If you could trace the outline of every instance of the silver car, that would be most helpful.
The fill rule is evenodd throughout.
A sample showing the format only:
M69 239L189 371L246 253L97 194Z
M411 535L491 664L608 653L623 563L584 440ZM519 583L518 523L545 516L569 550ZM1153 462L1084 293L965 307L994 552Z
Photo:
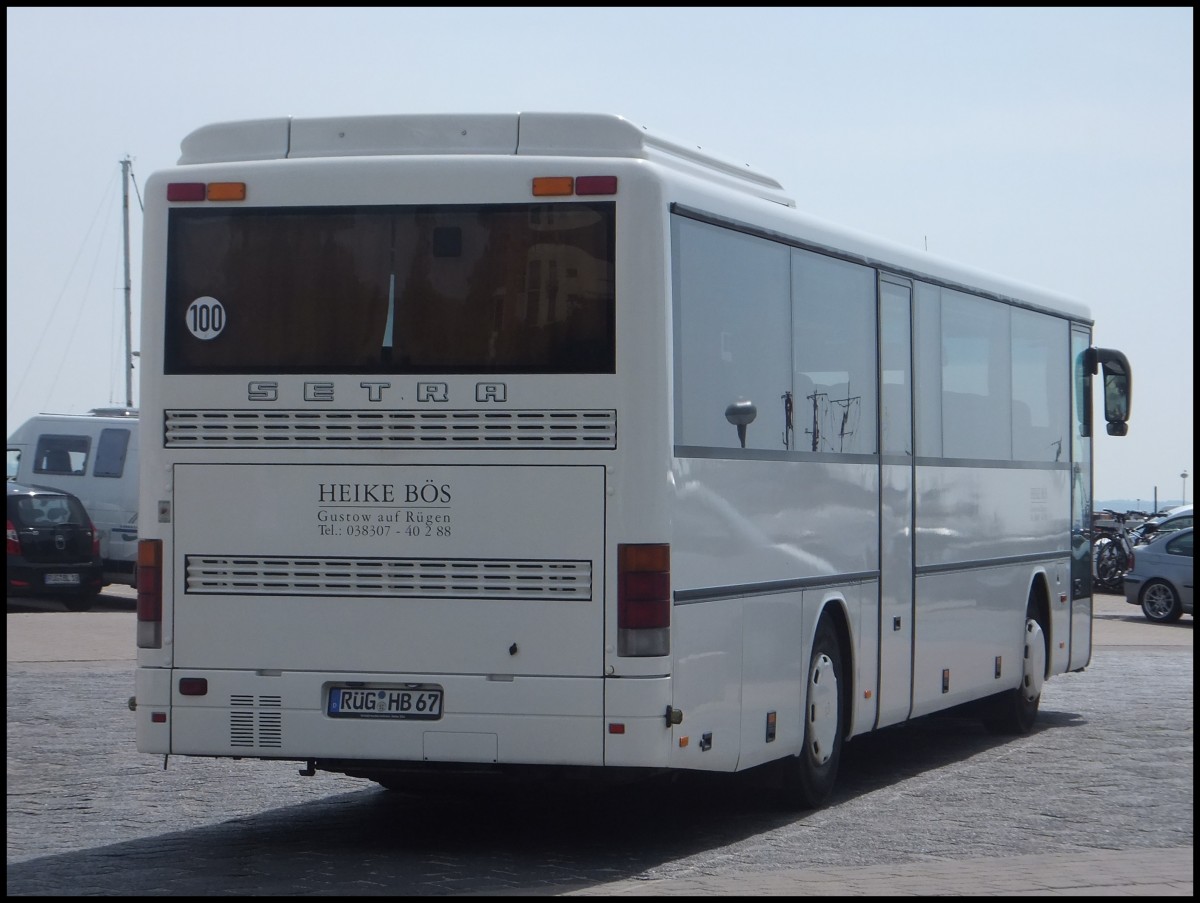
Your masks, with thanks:
M1152 621L1165 623L1178 621L1183 613L1193 615L1193 529L1189 527L1165 533L1133 548L1131 567L1124 576L1124 587L1126 602L1140 606L1146 618Z
M1146 543L1160 535L1168 532L1193 526L1193 505L1183 505L1171 509L1158 516L1148 519L1134 531L1134 543Z

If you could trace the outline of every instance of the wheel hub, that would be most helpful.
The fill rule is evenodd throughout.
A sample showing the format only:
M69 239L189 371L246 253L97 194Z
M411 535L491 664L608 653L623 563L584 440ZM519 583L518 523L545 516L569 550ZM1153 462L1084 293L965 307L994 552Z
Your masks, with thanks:
M1026 700L1032 702L1039 697L1045 680L1046 648L1043 631L1038 621L1031 618L1026 620L1022 691Z
M838 690L836 674L832 659L823 653L816 657L811 668L808 695L809 754L817 765L827 762L834 752L838 727Z

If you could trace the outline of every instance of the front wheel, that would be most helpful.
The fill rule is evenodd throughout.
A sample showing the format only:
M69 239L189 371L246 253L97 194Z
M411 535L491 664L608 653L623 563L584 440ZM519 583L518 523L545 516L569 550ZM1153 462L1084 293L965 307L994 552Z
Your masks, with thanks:
M841 649L832 621L823 617L816 631L808 672L804 718L803 747L798 754L782 761L784 801L791 807L807 809L818 808L828 801L833 791L844 741L845 723L844 687L845 675Z
M1171 623L1179 620L1183 613L1180 599L1174 588L1164 581L1155 579L1147 582L1140 592L1140 604L1146 618L1152 621L1162 623Z

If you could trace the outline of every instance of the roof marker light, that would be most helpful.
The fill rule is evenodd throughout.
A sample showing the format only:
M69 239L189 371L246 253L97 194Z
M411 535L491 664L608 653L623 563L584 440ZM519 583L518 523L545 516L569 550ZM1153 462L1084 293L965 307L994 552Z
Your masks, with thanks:
M246 184L242 182L214 182L207 185L207 200L212 201L237 201L244 200L246 196Z
M206 183L168 183L167 188L167 201L203 201L206 197Z
M533 179L532 186L532 196L568 196L572 194L574 189L574 179L570 177L538 177Z
M591 195L615 195L617 191L617 176L585 176L575 179L575 193L580 196Z

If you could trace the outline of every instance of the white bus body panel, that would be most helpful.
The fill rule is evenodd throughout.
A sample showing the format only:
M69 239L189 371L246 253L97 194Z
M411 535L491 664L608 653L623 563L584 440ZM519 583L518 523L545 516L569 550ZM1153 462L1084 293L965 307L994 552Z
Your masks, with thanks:
M410 682L440 685L445 691L445 715L437 721L402 721L379 719L339 719L326 716L323 701L330 684L347 682L347 672L289 672L276 676L259 672L183 671L182 675L207 677L210 689L206 697L174 696L171 746L198 755L242 755L422 761L602 765L603 682L599 678L573 680L524 676L500 681L484 675L448 675L435 673L357 672L352 678L371 684Z
M207 679L208 694L195 698L171 689L171 749L201 755L264 755L425 761L603 765L604 468L600 466L362 465L176 465L172 619L174 675ZM329 718L324 709L330 685L354 681L369 685L432 684L444 689L444 716L435 722ZM412 575L378 574L396 561L416 562ZM542 517L512 521L534 499ZM665 744L664 720L656 712L657 746ZM261 509L245 506L251 496L272 501ZM554 575L557 564L569 571L570 579ZM627 710L645 713L644 700Z
M845 615L850 638L854 706L850 715L853 734L874 726L878 631L878 531L869 509L844 502L862 492L874 496L877 468L875 464L755 461L691 457L677 459L673 480L672 575L678 600L674 609L676 707L685 713L683 724L675 728L674 760L682 767L722 770L744 769L799 750L803 732L802 711L809 652L819 616L829 605ZM766 740L767 715L775 717L775 739ZM712 747L700 742L707 733Z
M1090 629L1080 630L1070 617L1068 580L1070 553L1070 475L1068 471L995 467L945 467L918 465L915 535L916 567L913 717L1015 686L1021 679L1024 641L1024 602L1039 572L1046 580L1049 597L1049 670L1052 675L1068 670L1073 653L1090 655ZM1025 557L1030 561L987 567L988 559L1011 559Z
M175 466L174 663L177 668L230 669L240 668L354 672L598 676L602 668L605 472L599 466L383 465L364 462L354 465L183 464ZM540 517L521 516L534 500ZM245 499L269 500L269 504L247 506ZM286 643L277 641L282 627L288 627Z

